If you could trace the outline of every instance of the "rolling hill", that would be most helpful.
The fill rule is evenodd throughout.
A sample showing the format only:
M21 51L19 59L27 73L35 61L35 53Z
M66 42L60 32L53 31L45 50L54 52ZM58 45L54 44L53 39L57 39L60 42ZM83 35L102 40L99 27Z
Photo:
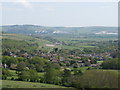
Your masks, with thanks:
M96 27L98 26L90 27L50 27L46 26L30 25L9 25L7 26L1 26L0 29L1 30L4 32L9 33L21 34L30 35L48 36L66 37L72 37L70 36L79 37L102 37L100 36L105 37L103 36L107 37L105 36L112 37L117 37L118 30L117 27L101 27L103 26Z

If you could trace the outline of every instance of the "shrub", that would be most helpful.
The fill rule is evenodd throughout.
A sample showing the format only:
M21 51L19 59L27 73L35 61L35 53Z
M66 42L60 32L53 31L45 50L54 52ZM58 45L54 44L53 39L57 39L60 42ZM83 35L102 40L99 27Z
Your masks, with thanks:
M14 80L13 76L11 79L12 80Z
M7 79L7 76L6 75L2 75L2 79L5 80Z

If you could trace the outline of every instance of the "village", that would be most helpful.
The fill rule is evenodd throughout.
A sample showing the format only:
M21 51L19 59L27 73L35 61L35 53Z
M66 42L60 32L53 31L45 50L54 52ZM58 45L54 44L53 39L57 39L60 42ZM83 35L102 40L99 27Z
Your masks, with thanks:
M114 53L117 53L117 51L107 52L102 53L98 54L92 53L94 54L78 54L80 55L76 54L78 55L74 54L69 54L71 53L67 54L61 54L59 51L55 52L56 51L45 53L47 52L43 52L39 50L40 51L37 51L30 53L20 50L18 50L15 52L11 51L13 50L8 49L8 51L4 52L3 55L12 57L16 58L17 57L22 57L28 59L32 59L34 57L38 57L43 58L47 60L51 63L56 63L64 67L75 67L75 68L88 66L91 67L99 67L102 63L104 60L111 59L114 57ZM1 66L4 68L5 67L6 69L7 65L5 64Z

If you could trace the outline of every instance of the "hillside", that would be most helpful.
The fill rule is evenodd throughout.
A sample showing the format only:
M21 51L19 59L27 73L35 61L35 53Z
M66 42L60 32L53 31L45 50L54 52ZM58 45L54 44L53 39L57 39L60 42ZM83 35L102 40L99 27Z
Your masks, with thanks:
M53 44L55 43L53 43L47 40L45 40L41 38L34 37L26 35L14 34L7 33L3 33L1 39L2 37L2 43L3 47L1 48L5 49L5 47L8 47L12 49L13 50L17 49L21 49L29 51L37 50L41 49L39 50L51 50L56 47L60 47ZM31 47L28 47L29 46Z

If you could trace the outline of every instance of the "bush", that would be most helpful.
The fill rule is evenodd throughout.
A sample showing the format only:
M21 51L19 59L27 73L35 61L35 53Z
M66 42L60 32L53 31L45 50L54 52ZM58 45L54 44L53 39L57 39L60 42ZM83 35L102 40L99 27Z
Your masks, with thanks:
M7 76L6 75L2 75L2 79L5 80L7 79Z
M28 81L31 80L29 81L34 82L38 80L39 78L38 73L34 70L23 70L25 71L21 71L21 73L19 75L19 79L24 81Z
M2 75L11 76L10 72L6 69L2 68Z
M11 80L15 80L12 76Z

